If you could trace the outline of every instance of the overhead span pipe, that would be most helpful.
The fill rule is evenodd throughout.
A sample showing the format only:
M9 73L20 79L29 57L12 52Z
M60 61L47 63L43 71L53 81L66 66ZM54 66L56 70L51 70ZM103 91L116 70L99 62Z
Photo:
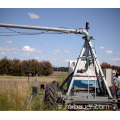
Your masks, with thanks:
M61 28L57 28L47 27L35 26L21 25L10 24L0 23L0 27L5 27L14 28L27 29L37 30L50 31L58 32L67 33L81 34L85 34L83 35L88 36L89 35L87 31L80 29L71 29Z

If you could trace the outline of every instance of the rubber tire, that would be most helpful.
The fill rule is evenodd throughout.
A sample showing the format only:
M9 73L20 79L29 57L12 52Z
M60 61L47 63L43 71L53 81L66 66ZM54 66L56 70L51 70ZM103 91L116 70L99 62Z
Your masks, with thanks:
M51 83L54 83L56 87L59 87L59 85L58 81L54 81Z
M52 83L48 83L46 86L45 92L44 103L46 104L55 106L56 100L56 84Z

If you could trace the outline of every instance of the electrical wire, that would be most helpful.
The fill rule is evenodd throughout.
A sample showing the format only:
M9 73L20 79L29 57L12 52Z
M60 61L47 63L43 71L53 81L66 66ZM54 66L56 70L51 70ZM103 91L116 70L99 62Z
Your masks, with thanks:
M25 35L36 35L49 34L64 34L62 33L46 33L40 32L42 33L25 33L12 35L0 35L1 36L12 36Z
M7 29L16 33L20 33L22 32L18 32L7 27L4 27Z
M0 32L1 33L14 33L12 32Z
M39 32L35 33L25 32L19 32L11 29L7 27L4 27L7 29L13 32L0 32L1 33L9 33L13 34L14 33L20 33L18 34L10 35L10 34L0 35L1 36L12 36L25 35L36 35L49 34L64 34L61 32L58 33L54 32L48 32L50 31L44 32ZM63 33L66 34L70 34L68 33Z

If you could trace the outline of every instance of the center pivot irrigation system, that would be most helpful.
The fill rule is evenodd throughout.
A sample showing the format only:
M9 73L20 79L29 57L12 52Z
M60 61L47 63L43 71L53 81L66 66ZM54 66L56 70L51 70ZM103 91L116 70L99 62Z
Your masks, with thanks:
M56 102L61 103L78 105L95 104L103 104L107 105L109 104L113 105L117 104L119 108L120 106L120 100L114 98L107 84L107 82L104 75L98 60L94 49L91 43L91 41L93 38L93 37L89 35L88 31L89 27L89 23L87 21L86 24L86 28L84 29L75 29L55 28L50 27L30 26L20 25L4 24L0 24L0 27L15 28L25 29L40 30L49 32L49 31L61 33L67 33L80 34L85 35L82 37L85 41L81 51L74 69L72 73L69 74L69 75L60 86L58 85L57 81L53 81L53 82L46 85L44 101L46 104L49 103L55 105ZM87 81L87 88L82 87L76 88L74 86L74 82L76 81L80 81L82 80ZM92 87L90 83L92 80L94 83L94 85ZM83 83L79 82L77 83L81 84Z

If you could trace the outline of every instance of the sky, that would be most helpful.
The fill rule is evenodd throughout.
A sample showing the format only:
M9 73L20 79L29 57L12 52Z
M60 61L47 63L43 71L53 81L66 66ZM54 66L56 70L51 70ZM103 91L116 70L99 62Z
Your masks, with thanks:
M0 23L12 24L25 25L35 26L52 27L60 27L73 29L84 28L87 21L90 25L89 34L96 40L91 40L93 47L95 48L96 54L100 63L105 62L110 63L108 64L120 66L120 9L118 8L63 8L0 8ZM0 27L0 59L6 56L7 58L12 59L18 59L22 60L35 59L39 61L50 61L53 66L61 66L68 67L68 60L77 60L79 54L85 41L82 38L83 35L69 34L48 34L26 35L28 34L20 35L16 32L29 33L39 33L42 31L34 30L30 30L10 28L6 28ZM11 36L4 36L6 35L13 35Z

